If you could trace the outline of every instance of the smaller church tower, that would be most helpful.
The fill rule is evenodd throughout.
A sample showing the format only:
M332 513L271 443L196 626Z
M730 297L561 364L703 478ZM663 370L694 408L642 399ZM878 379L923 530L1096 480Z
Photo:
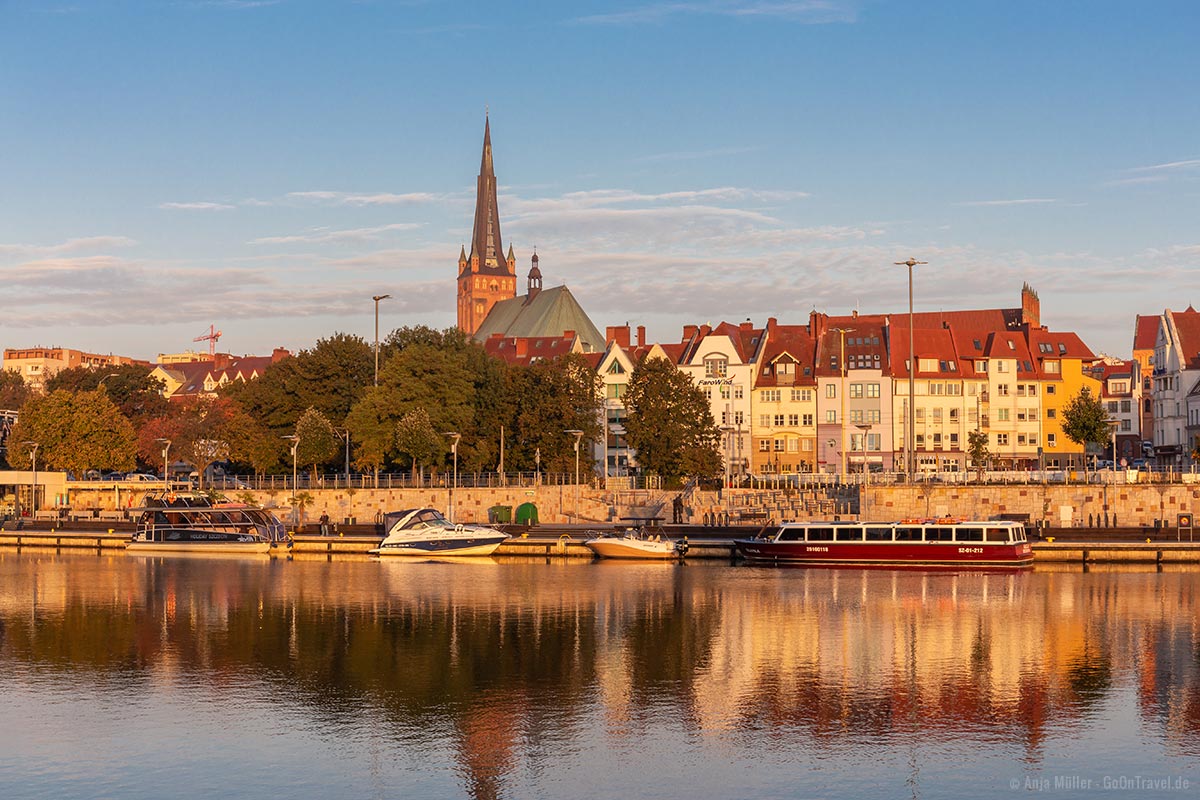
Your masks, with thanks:
M532 265L528 275L527 291L527 295L523 305L527 305L531 303L541 291L542 287L542 275L539 268L539 258L535 251L532 257L531 262Z
M471 252L468 257L465 246L461 249L458 265L457 317L459 329L469 334L475 334L495 303L516 297L516 270L515 257L511 244L506 257L502 246L490 133L490 120L486 119L480 171L477 180L477 194Z

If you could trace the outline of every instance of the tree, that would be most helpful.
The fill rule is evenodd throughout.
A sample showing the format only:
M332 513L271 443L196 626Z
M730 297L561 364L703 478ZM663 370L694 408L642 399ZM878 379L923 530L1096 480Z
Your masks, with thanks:
M341 441L328 418L320 410L309 406L295 425L295 435L299 438L296 457L298 462L311 465L313 480L317 478L319 465L328 461L337 455Z
M1108 414L1099 398L1093 396L1089 388L1085 386L1062 410L1062 429L1065 436L1073 442L1086 448L1088 444L1103 446L1109 439L1111 428Z
M0 370L0 409L14 411L19 410L33 394L19 373L9 370Z
M644 359L633 371L624 400L628 414L625 425L627 441L637 452L637 458L643 469L671 480L687 475L712 477L721 471L719 436L706 396L689 378L665 358Z
M9 460L11 464L28 464L31 447L23 443L29 441L38 443L38 463L49 469L67 471L79 476L90 469L126 471L134 468L136 447L133 427L103 391L74 392L59 390L44 396L32 398L21 408L19 418L9 435Z
M600 392L602 388L600 377L579 354L569 354L550 360L538 360L528 365L511 367L508 372L508 422L510 446L505 456L508 462L519 469L533 470L539 453L543 469L573 474L575 467L575 437L563 433L568 430L583 430L580 442L580 469L589 473L595 470L590 446L602 437Z
M206 471L212 464L228 460L238 449L232 444L239 435L239 416L243 413L239 406L227 398L203 396L171 403L167 413L146 421L140 429L138 439L139 452L148 463L157 463L161 457L162 445L157 439L167 439L172 442L171 453L172 457L190 464L198 474L199 488L203 489Z
M63 389L77 392L103 390L137 428L145 420L166 414L168 402L162 393L164 386L162 381L153 377L145 366L128 364L98 368L82 366L61 370L46 382L47 392Z
M991 457L989 446L989 437L987 433L979 430L968 432L968 456L976 471L978 481L982 481L984 472Z
M446 443L443 436L433 427L429 414L421 406L406 412L396 425L396 443L399 451L409 456L412 460L413 473L416 474L419 463L432 463L434 457L446 453Z
M361 399L355 403L346 419L346 425L350 431L356 466L360 469L371 470L377 474L384 467L395 452L396 438L396 423L394 391L389 387L371 387Z

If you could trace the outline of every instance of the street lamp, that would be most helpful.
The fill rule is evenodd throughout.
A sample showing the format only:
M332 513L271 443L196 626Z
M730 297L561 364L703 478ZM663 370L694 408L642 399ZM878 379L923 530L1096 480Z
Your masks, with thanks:
M575 492L574 513L577 522L578 518L579 492L579 462L580 442L583 434L583 430L573 429L564 430L564 434L575 435L574 447L575 459Z
M171 440L164 438L159 438L154 441L164 444L163 448L164 478L164 487L169 491L170 487L168 471L168 455L172 442Z
M378 387L379 357L379 303L381 300L391 298L391 294L384 294L382 295L377 295L372 298L375 304L375 327L374 350L374 385Z
M906 478L910 483L913 477L915 450L915 412L914 408L915 390L916 358L914 347L913 281L912 270L914 266L927 264L929 262L917 261L911 257L903 262L893 262L897 265L905 265L908 269L909 322L909 399L906 426Z
M457 432L443 432L443 435L451 438L451 446L454 466L453 473L453 479L450 487L449 496L449 521L454 523L454 492L457 482L457 448L462 435Z
M841 424L841 470L842 480L845 480L846 472L846 333L854 333L853 327L833 327L833 331L841 334L841 390L841 415L839 420Z
M114 377L118 377L118 373L109 373L99 380L97 387L97 391L101 391L104 387L104 383L110 378Z
M30 454L32 466L31 509L31 518L36 518L37 508L37 451L39 447L39 443L31 441L26 441L22 443L30 448Z
M297 466L297 452L300 439L298 435L285 435L280 438L292 442L290 450L293 462L292 500L293 512L292 517L293 529L298 525L299 509L297 494L298 473Z

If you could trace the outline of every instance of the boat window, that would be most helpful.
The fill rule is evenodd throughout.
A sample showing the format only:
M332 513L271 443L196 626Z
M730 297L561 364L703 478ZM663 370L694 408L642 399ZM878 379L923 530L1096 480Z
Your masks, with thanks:
M984 529L979 527L963 527L956 530L956 540L962 542L980 542L984 541Z
M922 541L922 528L915 526L902 526L895 529L895 541Z
M948 542L953 540L954 529L949 526L930 526L925 529L925 535L926 541Z
M1026 532L1023 525L1019 525L1015 527L1013 532L1015 541L1022 542L1027 541Z
M989 542L1007 542L1009 539L1009 531L1003 528L993 527L986 530L986 540Z
M865 537L867 541L892 541L892 527L866 527Z
M838 541L862 541L863 537L862 529L858 527L840 527L836 529L835 538Z
M826 527L821 527L817 528L812 528L808 529L807 541L832 541L833 537L833 529Z
M805 528L782 528L778 534L777 541L803 541L805 534Z

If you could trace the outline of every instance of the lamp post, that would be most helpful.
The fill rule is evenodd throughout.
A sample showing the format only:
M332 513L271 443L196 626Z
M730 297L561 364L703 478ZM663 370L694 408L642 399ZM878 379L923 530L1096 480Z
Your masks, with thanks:
M106 381L110 378L114 377L118 377L118 373L109 373L100 379L97 386L97 391L102 390Z
M828 465L830 459L830 455L829 451L834 449L837 440L832 439L828 439L826 443L827 446L826 451L826 464Z
M453 477L449 492L449 521L454 523L454 492L457 482L457 448L462 435L457 432L443 432L444 436L450 437L453 457Z
M39 447L39 443L31 441L26 441L22 443L30 448L30 454L32 469L31 504L31 518L35 518L37 510L37 451Z
M843 481L846 473L846 423L845 419L846 391L846 381L847 373L845 357L845 333L855 332L855 329L836 328L830 329L840 334L841 383L840 389L841 407L839 420L840 424L840 436L842 441L841 452L841 474Z
M909 327L909 399L906 426L906 479L911 482L914 471L915 443L915 412L914 408L915 390L916 356L914 350L914 322L913 299L913 285L912 270L914 266L927 264L929 262L917 261L911 257L903 262L893 262L897 265L905 265L908 270Z
M169 464L168 460L168 456L172 441L165 438L159 438L154 441L163 444L164 481L164 488L169 491L170 487L168 468Z
M345 440L344 470L345 474L346 488L350 489L350 444L351 434L349 428L338 428L334 430Z
M298 445L300 440L298 435L285 435L280 438L292 442L290 450L293 461L292 501L293 511L292 517L293 525L293 530L298 525L299 511L299 505L297 495L298 472L297 467L297 455Z
M381 300L391 298L390 294L377 295L372 297L375 305L375 326L374 349L374 385L378 387L379 357L379 303Z
M564 430L564 434L575 435L574 447L575 459L575 487L574 510L574 515L577 522L578 516L579 484L579 458L580 444L583 433L583 430L573 429Z

